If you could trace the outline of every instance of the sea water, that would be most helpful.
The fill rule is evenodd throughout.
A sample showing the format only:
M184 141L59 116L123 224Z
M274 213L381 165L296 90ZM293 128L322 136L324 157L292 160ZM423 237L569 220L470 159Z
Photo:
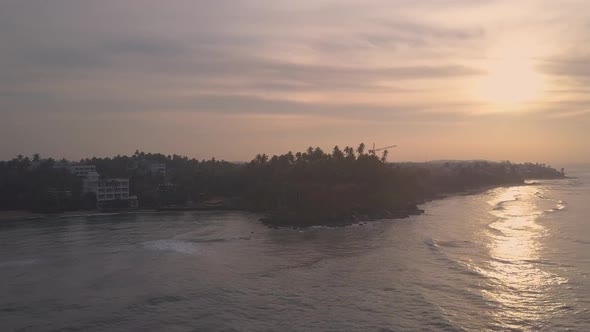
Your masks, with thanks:
M142 330L188 331L469 331L496 330L590 331L590 168L570 170L571 179L532 181L529 185L493 189L480 194L453 197L424 204L425 214L405 219L372 222L340 228L270 229L260 223L256 214L232 212L193 212L95 216L0 222L0 330L50 330L119 331Z

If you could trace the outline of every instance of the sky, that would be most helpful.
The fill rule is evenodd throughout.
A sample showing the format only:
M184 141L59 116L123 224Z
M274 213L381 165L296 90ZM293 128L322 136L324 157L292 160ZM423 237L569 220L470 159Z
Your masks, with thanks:
M3 0L0 4L0 160L35 153L56 158L78 159L83 157L133 154L135 150L239 161L250 160L257 153L277 154L318 145L328 151L336 145L398 145L390 154L389 161L415 161L449 159L478 159L565 163L590 161L590 3L585 0L288 0L111 0L91 1L69 0Z

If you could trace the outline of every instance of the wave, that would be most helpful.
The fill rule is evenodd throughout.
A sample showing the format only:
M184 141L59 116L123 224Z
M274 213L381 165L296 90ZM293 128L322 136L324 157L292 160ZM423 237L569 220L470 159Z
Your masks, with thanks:
M208 239L194 240L190 240L186 242L197 243L214 243L223 242L238 241L240 240L244 241L251 240L251 238L249 237L234 237L230 238L216 238Z
M466 275L475 276L482 279L497 279L491 275L490 272L485 269L467 261L463 260L459 260L455 266L449 268L456 270L462 274ZM486 286L480 285L481 288Z
M547 259L529 259L527 260L521 260L521 262L523 262L533 264L544 265L549 266L568 267L572 267L572 265L566 264L557 263Z
M577 178L572 178L567 181L567 185L575 187L583 186L586 184L583 181Z
M566 209L567 207L567 205L565 201L559 200L561 201L558 201L556 206L555 207L545 211L543 212L548 213L560 212Z
M519 263L516 261L512 261L492 256L490 256L486 258L490 261L491 261L507 265L514 265Z
M544 211L545 212L556 212L564 210L566 208L567 204L566 202L562 200L558 200L554 199L544 196L541 192L537 191L534 195L539 198L542 199L546 200L555 201L556 202L556 206L548 210Z
M431 243L436 247L449 247L453 248L462 247L468 247L473 245L474 244L470 241L459 240L443 241L439 241L431 239L430 239L429 243Z
M534 193L535 196L541 199L548 199L548 198L544 196L541 192L538 191Z
M493 208L494 211L502 211L506 210L505 204L516 201L517 200L512 200L508 201L503 201L496 204Z
M0 262L0 268L9 267L19 267L31 265L38 263L38 259L22 259L24 260L20 260L8 261Z
M565 201L556 199L546 195L543 190L537 190L532 192L524 197L522 197L523 193L515 193L512 195L502 195L495 200L487 202L493 205L491 213L501 219L508 219L516 217L536 217L551 213L562 211L567 208L567 204ZM511 209L513 203L523 201L528 205L526 211L519 209ZM541 200L548 203L537 204L533 202L536 199ZM555 206L546 206L549 202L554 202ZM531 209L533 205L534 203L535 207Z
M181 253L186 254L203 254L204 252L203 250L191 242L175 240L157 240L153 241L150 241L143 243L144 247L148 249L161 251L165 251Z
M437 248L439 247L435 240L434 240L430 238L430 239L425 240L424 243L432 250L438 250Z
M516 202L520 200L520 195L515 195L511 198L513 199L500 200L502 201L496 202L493 206L493 210L495 211L499 211L506 210L506 209L505 205L511 203Z
M309 227L309 229L316 230L331 230L335 228L336 227L325 226L319 225L315 225L317 226L313 226ZM363 222L359 222L359 223L352 224L351 226L363 226L364 224Z
M423 242L433 251L437 253L439 259L443 260L444 262L448 263L448 268L452 270L456 271L462 274L467 275L473 276L481 278L487 278L486 272L482 269L473 264L463 260L453 258L443 251L444 247L460 247L471 246L473 243L469 241L438 241L430 238Z
M504 236L506 235L502 229L492 226L498 222L496 221L487 225L487 230L493 234L493 235L500 236Z
M500 205L496 205L493 209L495 211L502 211L506 209L502 204L498 204Z
M144 242L143 245L145 248L153 250L174 252L186 254L195 254L202 255L207 254L210 247L208 246L216 243L221 243L235 241L248 241L252 239L249 237L241 237L236 237L221 238L199 239L185 239L181 240L176 237L176 239L167 239Z

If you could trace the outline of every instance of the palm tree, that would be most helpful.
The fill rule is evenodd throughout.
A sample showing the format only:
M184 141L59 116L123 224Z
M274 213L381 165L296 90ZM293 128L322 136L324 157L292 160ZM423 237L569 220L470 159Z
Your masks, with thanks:
M303 160L303 154L300 152L298 152L295 154L296 162L302 162Z
M313 160L320 160L324 157L324 153L321 148L317 147L313 150Z
M344 156L343 152L340 150L338 146L335 146L332 153L333 158L338 160L343 158Z
M357 151L360 157L361 156L364 154L365 147L366 147L364 143L360 143L359 148L358 146Z
M265 154L257 154L255 158L254 162L258 164L265 164L268 160L268 156Z
M312 160L313 155L313 151L314 151L312 147L310 145L306 151L307 158L308 160Z
M384 150L382 154L381 161L381 162L385 163L387 159L389 152L388 150Z
M287 160L290 164L294 163L295 159L295 157L291 151L289 151L285 156Z
M344 150L344 154L345 153L347 158L351 159L355 159L354 150L352 147L347 146Z

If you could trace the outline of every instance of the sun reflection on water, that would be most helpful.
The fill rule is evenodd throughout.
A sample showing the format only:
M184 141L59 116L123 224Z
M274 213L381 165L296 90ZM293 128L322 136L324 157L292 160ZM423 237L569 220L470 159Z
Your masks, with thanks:
M522 328L522 322L527 322L531 326L547 320L558 309L560 305L550 293L552 285L560 284L567 281L542 269L542 261L543 238L548 235L548 230L537 219L544 213L538 204L540 187L534 186L524 186L498 190L498 194L490 203L495 207L492 211L497 220L489 225L490 229L486 234L489 241L487 245L490 257L486 270L486 275L491 279L494 286L492 290L484 291L484 295L500 305L500 309L496 315L496 319L506 328Z

